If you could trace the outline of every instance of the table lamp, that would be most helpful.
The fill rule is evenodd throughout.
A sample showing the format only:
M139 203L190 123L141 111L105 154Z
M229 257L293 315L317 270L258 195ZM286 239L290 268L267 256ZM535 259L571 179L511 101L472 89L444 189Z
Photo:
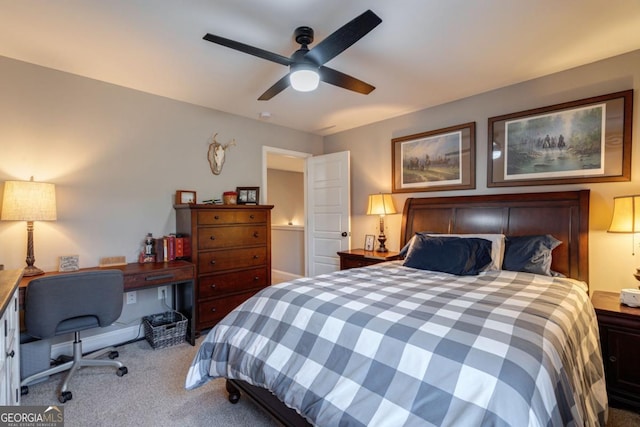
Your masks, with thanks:
M626 233L633 234L632 241L632 255L635 255L635 233L640 232L640 195L632 195L630 196L622 196L614 198L614 209L612 219L608 231L614 233ZM640 269L637 269L634 275L640 281Z
M371 194L368 198L368 204L367 215L379 215L380 221L380 233L378 237L379 245L378 249L375 249L379 252L388 252L388 249L385 247L386 237L384 233L384 216L390 214L395 214L396 212L391 195L387 193L381 193L377 194Z
M32 276L44 274L42 270L34 266L35 260L33 238L34 221L51 221L56 220L56 208L55 185L50 183L34 182L32 176L30 181L5 181L2 209L0 220L27 221L27 253L26 262L27 266L23 272L23 276Z

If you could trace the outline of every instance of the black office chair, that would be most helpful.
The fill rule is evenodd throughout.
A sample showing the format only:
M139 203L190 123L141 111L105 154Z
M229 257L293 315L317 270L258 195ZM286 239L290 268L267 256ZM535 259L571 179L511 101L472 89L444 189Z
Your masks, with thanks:
M129 371L120 361L110 360L96 360L95 358L111 351L109 357L113 359L119 355L111 348L103 349L83 356L79 331L111 325L121 314L123 302L123 273L119 270L103 270L54 275L31 280L26 289L24 306L25 310L24 317L27 334L36 338L45 339L74 332L73 359L21 380L22 394L28 393L28 385L38 379L57 373L69 370L58 392L58 400L62 403L72 399L72 393L66 389L74 372L83 366L112 366L117 368L116 374L121 377Z

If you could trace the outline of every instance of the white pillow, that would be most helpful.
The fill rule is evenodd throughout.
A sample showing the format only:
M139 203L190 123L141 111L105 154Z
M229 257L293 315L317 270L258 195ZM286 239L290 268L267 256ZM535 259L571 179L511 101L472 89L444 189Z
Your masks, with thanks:
M492 262L482 271L497 271L501 270L504 256L505 244L505 234L444 234L423 232L422 234L433 237L450 237L473 238L482 238L491 241L491 256ZM412 238L403 249L404 252L408 248L413 238Z

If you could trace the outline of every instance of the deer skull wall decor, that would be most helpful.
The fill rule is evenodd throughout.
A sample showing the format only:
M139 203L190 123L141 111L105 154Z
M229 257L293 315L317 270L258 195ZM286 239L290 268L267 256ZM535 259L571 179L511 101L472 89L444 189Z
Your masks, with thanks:
M227 148L236 144L235 140L233 140L224 145L216 141L217 132L213 137L212 141L209 145L207 157L213 174L218 175L221 173L223 165L225 161L225 155Z

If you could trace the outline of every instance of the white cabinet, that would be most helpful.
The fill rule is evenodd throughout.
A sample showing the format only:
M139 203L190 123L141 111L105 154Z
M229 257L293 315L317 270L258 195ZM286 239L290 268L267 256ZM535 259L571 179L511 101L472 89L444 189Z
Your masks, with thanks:
M19 299L18 286L21 276L21 271L16 272L8 271L0 271L0 293L7 299L2 299L6 304L0 318L0 405L20 405L20 386L19 321Z

